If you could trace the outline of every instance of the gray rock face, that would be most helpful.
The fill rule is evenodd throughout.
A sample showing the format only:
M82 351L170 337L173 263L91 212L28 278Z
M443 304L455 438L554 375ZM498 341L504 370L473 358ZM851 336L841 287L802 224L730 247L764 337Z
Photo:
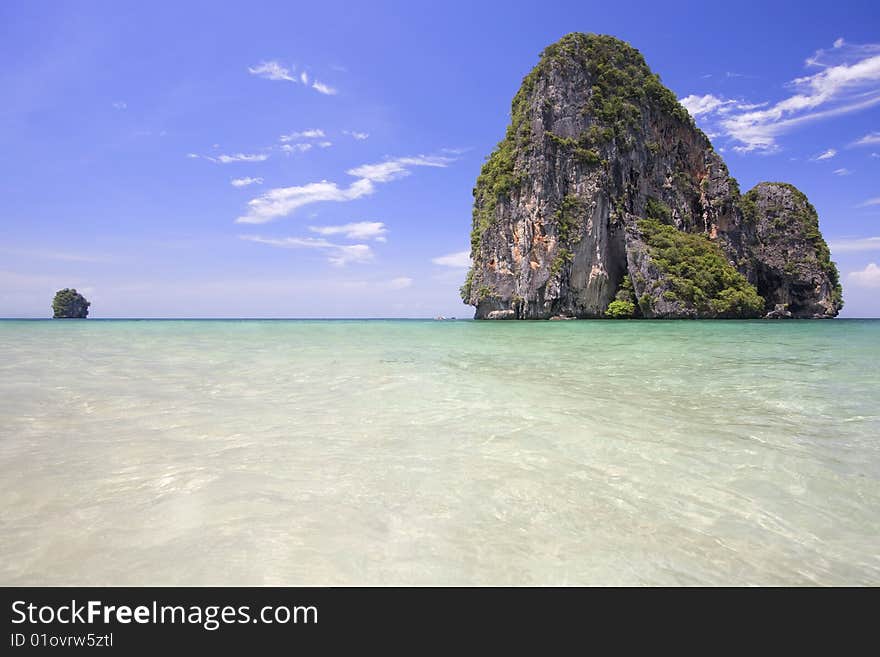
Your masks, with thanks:
M516 319L515 311L507 309L509 310L494 310L489 312L486 318L494 320L503 320Z
M795 317L823 318L836 316L842 304L842 296L836 267L830 260L830 252L819 230L817 213L804 194L788 183L759 183L744 196L742 205L745 222L750 234L749 246L754 266L754 279L768 306L776 310L783 309Z
M766 314L765 318L770 319L791 319L793 316L791 312L786 309L786 304L776 304L775 308L771 311Z
M526 77L512 104L512 121L504 139L485 164L474 190L473 266L462 289L463 301L476 307L475 318L603 317L614 298L632 303L635 317L665 317L762 316L778 303L788 304L794 316L836 316L841 300L835 298L836 270L821 252L825 242L793 229L780 236L775 225L804 207L799 192L781 193L763 183L742 200L737 184L710 143L672 93L651 73L639 52L613 37L571 34L546 49L534 70ZM682 249L662 250L681 233L700 236L692 245L712 262L718 276L707 288L695 288L681 277L694 263L677 260ZM794 273L788 261L799 258Z

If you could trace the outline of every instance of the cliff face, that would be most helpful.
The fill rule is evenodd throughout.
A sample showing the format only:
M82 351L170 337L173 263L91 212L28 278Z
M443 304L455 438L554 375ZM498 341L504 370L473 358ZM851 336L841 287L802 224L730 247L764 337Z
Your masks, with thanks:
M804 194L790 184L765 182L757 185L743 197L742 205L744 222L753 230L749 246L754 266L754 283L764 296L767 308L782 307L796 316L811 317L836 316L843 303L837 268L830 259L830 252L819 230L817 213Z
M834 317L842 305L836 271L819 232L815 211L800 192L789 185L762 183L743 197L719 155L672 93L651 73L638 51L612 37L572 33L547 49L512 101L512 120L504 139L486 161L474 190L472 249L473 266L462 289L463 301L476 307L476 318L623 317L759 317L773 311L779 316Z

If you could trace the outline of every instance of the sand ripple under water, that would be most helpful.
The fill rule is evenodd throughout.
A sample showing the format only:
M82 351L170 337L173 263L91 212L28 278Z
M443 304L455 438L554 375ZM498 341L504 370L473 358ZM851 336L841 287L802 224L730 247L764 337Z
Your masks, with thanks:
M82 322L0 321L0 584L880 584L880 321L772 322L533 322L508 323L389 321L90 321Z

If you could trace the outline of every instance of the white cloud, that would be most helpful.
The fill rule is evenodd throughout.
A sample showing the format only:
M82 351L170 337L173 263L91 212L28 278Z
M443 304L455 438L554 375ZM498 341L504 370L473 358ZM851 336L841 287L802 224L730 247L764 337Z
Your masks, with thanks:
M851 272L847 278L848 282L859 287L876 288L880 288L880 267L875 263L869 263L863 270Z
M408 277L397 277L388 282L388 286L392 289L403 289L412 286L413 282L413 279Z
M875 206L880 205L880 197L875 197L866 200L857 206L861 208L864 207Z
M261 196L248 202L248 210L246 214L237 218L236 223L265 223L290 214L302 207L313 203L330 201L341 202L351 201L375 193L375 183L384 183L409 174L409 168L417 166L445 167L455 160L448 156L420 156L406 157L375 164L363 165L347 171L348 175L358 178L347 187L341 187L336 182L324 181L298 186L271 189Z
M471 266L470 251L461 251L437 257L432 259L432 263L443 266L458 268L466 268Z
M292 70L285 67L276 61L272 60L261 62L253 67L249 67L248 70L251 74L266 79L272 80L296 82L292 74Z
M841 48L845 43L844 39L841 37L834 41L833 46L835 48Z
M328 141L321 141L323 142L318 142L318 147L323 149L331 147L333 145L332 142Z
M868 237L864 238L859 238L835 240L830 243L829 247L833 253L850 252L856 252L880 250L880 237Z
M279 238L267 238L256 235L241 235L240 239L282 248L299 249L314 249L324 251L328 262L335 266L343 266L352 262L367 262L373 259L373 253L371 247L365 244L345 245L335 244L323 239L315 238L299 238L295 237Z
M837 40L833 49L818 51L805 61L808 67L822 69L817 72L792 80L788 85L793 91L787 97L774 103L747 104L742 101L731 102L709 94L703 96L691 95L681 100L695 116L699 116L707 129L719 129L736 143L733 149L742 152L772 152L778 149L778 137L807 123L859 111L880 104L880 44L854 45Z
M290 214L299 208L312 203L328 201L342 202L354 200L375 192L372 182L365 179L356 181L346 188L342 188L333 182L324 181L298 186L271 189L261 196L248 202L248 213L236 219L236 223L251 223L256 224L265 223Z
M725 100L711 94L707 94L702 96L692 94L678 100L688 111L691 115L695 117L715 111L723 105L736 102L729 100Z
M127 109L127 103L124 101L116 101L112 103L112 107L115 109L119 110L123 110Z
M255 184L263 184L263 177L243 177L231 180L231 184L235 187L244 187L249 186Z
M387 228L383 222L355 222L342 225L328 226L309 226L309 230L318 234L327 236L336 235L343 235L347 238L352 239L372 239L383 242L386 241Z
M350 136L356 140L362 141L367 139L369 137L369 133L363 132L352 131L344 130L343 133Z
M269 155L265 154L248 154L238 153L230 155L223 154L219 155L214 158L203 156L206 159L219 162L225 164L235 162L261 162L268 159Z
M454 159L444 156L418 156L398 158L379 163L363 165L346 171L350 175L378 182L387 182L408 175L411 167L419 166L438 167L446 167Z
M835 149L831 148L812 158L815 161L820 161L830 159L836 156L837 152Z
M880 144L880 131L872 132L867 134L861 138L852 143L853 146L874 145Z
M308 85L309 81L309 79L308 74L304 71L300 74L300 78L303 84Z
M327 95L334 95L338 93L337 90L325 84L315 80L312 85L312 88L322 94Z
M322 138L326 136L323 130L318 128L310 129L298 132L293 132L286 135L282 135L279 139L282 143L286 143L294 141L298 139L311 139Z
M296 152L302 153L309 150L314 146L310 143L299 143L295 144L285 144L281 146L281 150L287 153Z
M269 154L246 154L242 153L232 154L223 154L216 156L201 155L194 153L187 153L186 157L190 159L203 159L212 162L226 164L234 162L262 162L269 158Z
M844 168L840 168L833 171L834 174L840 176L844 176L849 175L853 172L848 169Z

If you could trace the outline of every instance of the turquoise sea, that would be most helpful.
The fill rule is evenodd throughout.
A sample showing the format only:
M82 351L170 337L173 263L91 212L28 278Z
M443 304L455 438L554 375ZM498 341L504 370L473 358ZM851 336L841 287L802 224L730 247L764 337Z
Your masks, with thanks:
M880 321L546 322L400 321L10 321L0 323L0 584L451 584L880 584Z

